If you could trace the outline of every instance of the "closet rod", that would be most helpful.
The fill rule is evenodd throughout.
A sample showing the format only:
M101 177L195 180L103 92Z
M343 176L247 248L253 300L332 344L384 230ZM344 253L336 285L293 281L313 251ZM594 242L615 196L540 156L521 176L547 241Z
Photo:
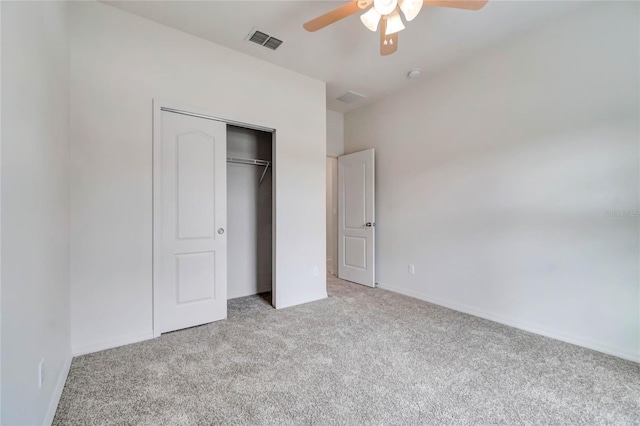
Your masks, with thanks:
M260 179L259 186L262 182L270 165L271 165L271 161L262 160L256 159L251 159L232 157L228 157L226 162L249 165L265 166L265 168Z
M227 157L227 162L242 164L253 165L263 166L267 166L271 164L271 162L266 160L255 159L251 159L232 157Z

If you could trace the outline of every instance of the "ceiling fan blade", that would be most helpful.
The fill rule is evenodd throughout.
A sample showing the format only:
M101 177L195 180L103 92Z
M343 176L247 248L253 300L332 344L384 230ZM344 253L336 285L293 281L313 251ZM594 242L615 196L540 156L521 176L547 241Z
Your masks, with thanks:
M380 56L386 56L396 52L398 47L398 32L392 34L388 36L385 35L387 23L387 19L382 18L379 25L380 29Z
M304 29L308 31L313 32L323 28L344 18L361 11L358 0L353 0L346 4L312 20L304 24L303 25Z
M478 10L484 7L488 2L488 0L423 0L423 5L429 6L433 6L454 8L470 10Z

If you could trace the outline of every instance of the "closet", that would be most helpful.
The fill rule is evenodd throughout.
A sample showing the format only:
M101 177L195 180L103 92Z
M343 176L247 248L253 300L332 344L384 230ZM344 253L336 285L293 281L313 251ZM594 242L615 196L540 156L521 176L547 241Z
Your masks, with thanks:
M227 125L227 244L228 254L227 299L272 292L272 215L273 209L272 192L272 133ZM268 297L271 302L271 297L269 293Z

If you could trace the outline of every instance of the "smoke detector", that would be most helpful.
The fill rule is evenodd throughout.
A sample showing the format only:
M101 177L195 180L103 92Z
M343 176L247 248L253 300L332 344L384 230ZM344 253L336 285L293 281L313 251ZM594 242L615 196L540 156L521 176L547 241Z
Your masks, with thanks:
M258 30L255 26L249 33L245 39L246 40L267 48L272 50L276 50L284 42L262 30Z
M414 79L421 76L421 70L417 69L416 69L409 71L407 74L407 78L412 79Z

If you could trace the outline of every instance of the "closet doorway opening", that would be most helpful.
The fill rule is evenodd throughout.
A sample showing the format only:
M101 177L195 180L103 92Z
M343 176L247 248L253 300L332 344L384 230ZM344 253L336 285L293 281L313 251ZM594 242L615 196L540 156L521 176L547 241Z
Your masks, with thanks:
M273 203L272 173L273 169L272 154L272 133L237 126L227 125L227 194L228 260L227 299L258 295L272 304L272 289Z
M227 315L227 301L235 298L258 295L276 307L275 256L275 129L246 123L216 115L193 111L154 101L153 172L153 329L155 338L161 334L225 319Z

